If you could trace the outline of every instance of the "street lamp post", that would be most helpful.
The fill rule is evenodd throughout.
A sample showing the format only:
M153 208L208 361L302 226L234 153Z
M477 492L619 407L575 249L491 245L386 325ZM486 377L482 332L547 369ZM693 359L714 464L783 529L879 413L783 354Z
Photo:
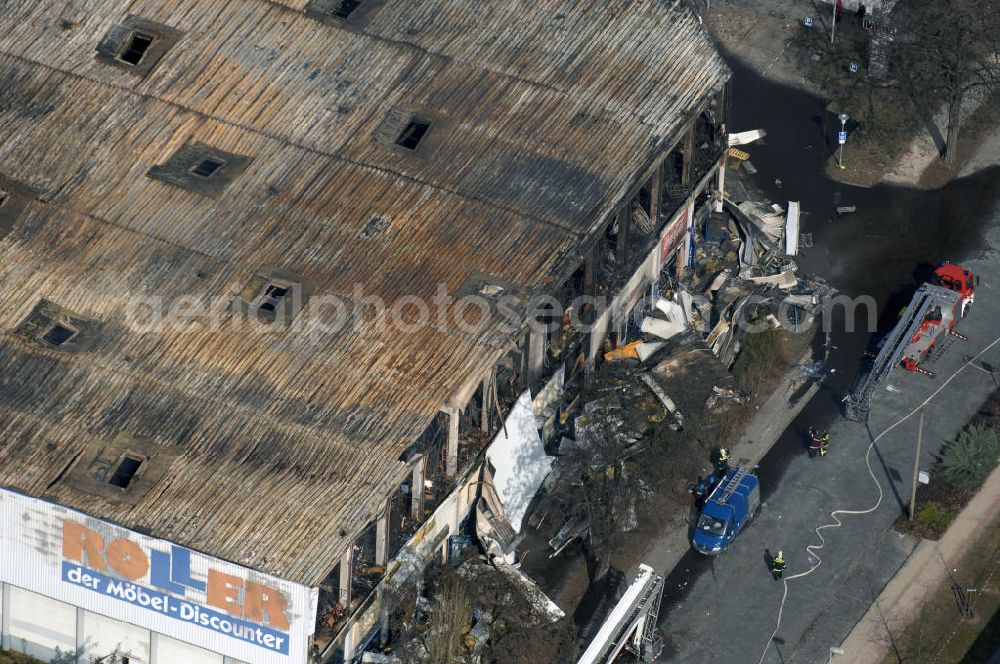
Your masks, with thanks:
M832 664L834 654L842 655L844 652L842 648L830 646L829 651L828 664Z
M840 169L844 168L842 159L843 153L843 146L846 141L846 123L850 117L845 113L840 113L839 117L842 126L838 136L839 147L838 164Z

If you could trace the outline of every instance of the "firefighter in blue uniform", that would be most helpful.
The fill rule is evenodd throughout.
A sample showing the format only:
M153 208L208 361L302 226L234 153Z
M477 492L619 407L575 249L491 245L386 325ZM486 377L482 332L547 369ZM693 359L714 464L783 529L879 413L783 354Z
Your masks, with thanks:
M808 431L808 436L807 447L810 459L818 456L823 457L827 455L829 440L829 433L820 434L818 430L814 427L810 427Z

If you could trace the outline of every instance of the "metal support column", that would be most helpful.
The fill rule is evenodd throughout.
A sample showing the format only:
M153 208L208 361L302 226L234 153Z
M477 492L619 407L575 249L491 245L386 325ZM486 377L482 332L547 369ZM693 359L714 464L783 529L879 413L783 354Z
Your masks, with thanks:
M690 246L690 237L686 231L683 241L685 244L677 248L675 256L675 275L679 278L683 277L686 268L688 263ZM693 200L685 204L687 211L687 223L689 228L693 226L694 208Z
M390 621L390 615L389 604L384 595L384 591L380 589L378 598L380 630L379 637L379 645L384 649L389 643L391 626Z
M717 193L714 208L715 213L723 213L723 202L725 191L725 178L727 167L728 156L724 154L723 158L718 170Z
M385 501L380 510L380 515L376 521L376 535L375 558L375 565L385 567L388 562L389 538L389 524L391 505L391 501Z
M85 638L85 619L86 611L82 608L78 607L76 610L76 625L74 651L74 661L78 664L85 664L86 660L84 653L86 639ZM150 663L155 664L155 660Z
M481 390L481 394L480 405L481 409L480 414L480 428L483 433L488 433L491 431L490 422L490 417L492 410L492 400L493 382L496 376L496 366L494 365L489 373L483 380Z
M547 332L544 328L544 320L538 322L529 324L528 341L528 381L529 385L543 373L546 356Z
M4 583L0 585L0 617L0 647L7 649L11 649L10 636L11 608L10 589L9 584Z
M149 642L150 646L150 658L148 664L157 664L158 658L159 634L151 629Z
M650 184L650 207L649 212L650 220L654 229L654 233L660 231L659 219L662 193L663 173L663 162L661 160L654 169Z
M695 128L693 124L685 134L682 146L683 163L682 165L681 184L687 186L691 184L692 168L694 157L694 138Z
M420 455L413 461L413 465L411 479L411 517L415 522L421 523L423 515L425 466L426 460L424 456Z
M349 612L352 592L353 562L353 551L354 545L352 541L342 556L340 561L339 586L339 595L338 600L342 607Z
M460 410L456 407L452 407L445 410L448 420L448 424L446 456L446 473L448 477L454 477L458 472L459 422L460 424Z

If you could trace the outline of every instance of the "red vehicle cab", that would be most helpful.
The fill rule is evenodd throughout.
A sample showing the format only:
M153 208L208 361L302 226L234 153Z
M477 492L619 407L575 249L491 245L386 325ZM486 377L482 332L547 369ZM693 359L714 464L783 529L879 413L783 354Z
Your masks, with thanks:
M974 292L978 280L971 271L949 262L944 262L934 271L939 286L958 292L962 298L961 317L965 316L969 306L974 302Z

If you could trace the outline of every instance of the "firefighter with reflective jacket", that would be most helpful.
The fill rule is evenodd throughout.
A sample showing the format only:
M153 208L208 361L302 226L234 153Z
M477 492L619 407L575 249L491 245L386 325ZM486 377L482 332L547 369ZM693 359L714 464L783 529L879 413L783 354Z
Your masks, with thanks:
M729 451L725 448L719 448L718 455L715 465L715 470L714 475L721 480L725 477L729 470L728 461L730 457Z
M814 427L810 427L808 434L808 452L810 458L814 458L818 455L822 457L826 456L829 443L829 433L820 434L818 430Z
M778 580L782 578L783 572L786 566L786 562L783 558L783 552L779 550L779 551L772 561L772 575L775 580Z

